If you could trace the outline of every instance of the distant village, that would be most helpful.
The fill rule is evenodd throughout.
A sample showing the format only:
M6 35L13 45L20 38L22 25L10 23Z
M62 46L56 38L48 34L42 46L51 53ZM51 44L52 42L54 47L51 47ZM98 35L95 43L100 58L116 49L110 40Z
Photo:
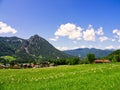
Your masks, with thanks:
M15 69L20 69L33 68L39 68L48 67L52 67L57 66L53 63L51 63L47 61L45 61L39 64L29 63L23 63L11 65L9 64L3 65L5 64L0 64L0 69L10 69L8 68ZM94 60L94 63L109 63L112 61L108 60Z
M50 62L44 61L46 62L42 62L41 64L27 63L15 64L14 65L6 64L7 65L0 64L0 69L9 69L7 68L15 69L19 69L24 68L22 69L29 68L40 68L47 67L51 67L56 66L54 64L50 64Z

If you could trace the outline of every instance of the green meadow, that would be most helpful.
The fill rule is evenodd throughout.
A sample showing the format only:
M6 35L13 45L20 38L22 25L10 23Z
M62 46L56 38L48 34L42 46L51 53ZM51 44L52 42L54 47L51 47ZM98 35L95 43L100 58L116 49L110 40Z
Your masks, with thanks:
M111 63L107 64L89 64L73 65L69 65L44 68L25 69L0 69L0 90L120 90L120 63Z

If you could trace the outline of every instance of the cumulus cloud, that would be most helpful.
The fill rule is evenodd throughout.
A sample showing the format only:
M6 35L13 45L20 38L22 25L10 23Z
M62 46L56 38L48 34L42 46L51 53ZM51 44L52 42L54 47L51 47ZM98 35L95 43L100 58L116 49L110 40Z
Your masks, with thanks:
M100 37L99 36L99 40L102 42L108 40L108 37L104 36Z
M69 23L65 23L67 24L61 24L58 28L56 32L54 34L54 38L50 38L50 40L55 41L56 41L61 37L67 37L67 38L72 40L73 43L71 44L77 45L79 43L78 40L83 40L80 42L87 41L96 41L96 39L99 39L100 42L103 42L108 40L112 42L116 41L117 39L120 43L120 30L117 29L113 30L113 33L115 37L111 38L108 37L104 35L103 27L98 27L100 28L94 29L95 28L91 25L89 25L88 28L86 28L84 29L79 26L74 25L76 24ZM63 47L56 47L60 50L64 50L73 49L74 47L73 48ZM113 46L107 46L106 49L108 49L115 48ZM94 47L99 48L98 46L88 46L86 47L90 48ZM82 45L84 46L79 46L79 48L83 48L87 46Z
M94 29L92 25L89 25L87 29L83 30L84 29L79 26L75 26L77 25L71 23L67 23L65 24L60 25L60 26L54 34L56 36L54 38L50 38L50 40L55 41L56 41L60 38L58 37L67 37L72 40L77 40L75 41L79 40L83 40L82 39L86 41L95 41L96 39L96 35L104 35L103 28L101 27L96 30ZM104 38L100 37L101 42L102 41L104 41L108 38L104 37Z
M13 33L14 34L18 31L16 30L10 26L5 23L1 22L0 23L0 34L9 33Z
M82 28L81 27L77 27L75 24L72 24L72 23L62 24L62 25L61 24L57 31L56 31L54 35L55 35L55 37L57 37L57 39L55 38L50 40L54 40L54 41L58 39L58 37L68 37L69 39L72 39L72 40L81 40L82 37ZM55 39L55 40L54 39Z
M120 35L120 30L116 29L114 29L113 32L115 34Z
M89 25L88 29L85 31L83 31L83 39L87 41L95 41L95 31L93 27L91 26L93 25Z
M113 34L116 34L116 38L118 38L118 42L120 42L120 30L116 29L114 29L113 32Z
M103 28L104 27L102 27L98 28L98 30L96 32L97 35L104 35Z

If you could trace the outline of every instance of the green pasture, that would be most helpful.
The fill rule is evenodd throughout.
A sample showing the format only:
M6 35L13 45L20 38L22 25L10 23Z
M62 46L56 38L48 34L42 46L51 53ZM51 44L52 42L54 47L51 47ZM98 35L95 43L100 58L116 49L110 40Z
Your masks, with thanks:
M107 64L90 64L72 65L60 66L44 68L25 69L0 69L0 90L120 90L120 63L111 63Z

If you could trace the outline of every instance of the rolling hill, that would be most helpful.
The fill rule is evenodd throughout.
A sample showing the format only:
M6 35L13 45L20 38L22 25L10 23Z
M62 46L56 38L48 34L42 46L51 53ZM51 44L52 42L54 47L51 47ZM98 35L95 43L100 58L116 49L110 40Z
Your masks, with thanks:
M110 60L114 60L120 62L120 50L117 50L113 52L106 57L110 59Z

